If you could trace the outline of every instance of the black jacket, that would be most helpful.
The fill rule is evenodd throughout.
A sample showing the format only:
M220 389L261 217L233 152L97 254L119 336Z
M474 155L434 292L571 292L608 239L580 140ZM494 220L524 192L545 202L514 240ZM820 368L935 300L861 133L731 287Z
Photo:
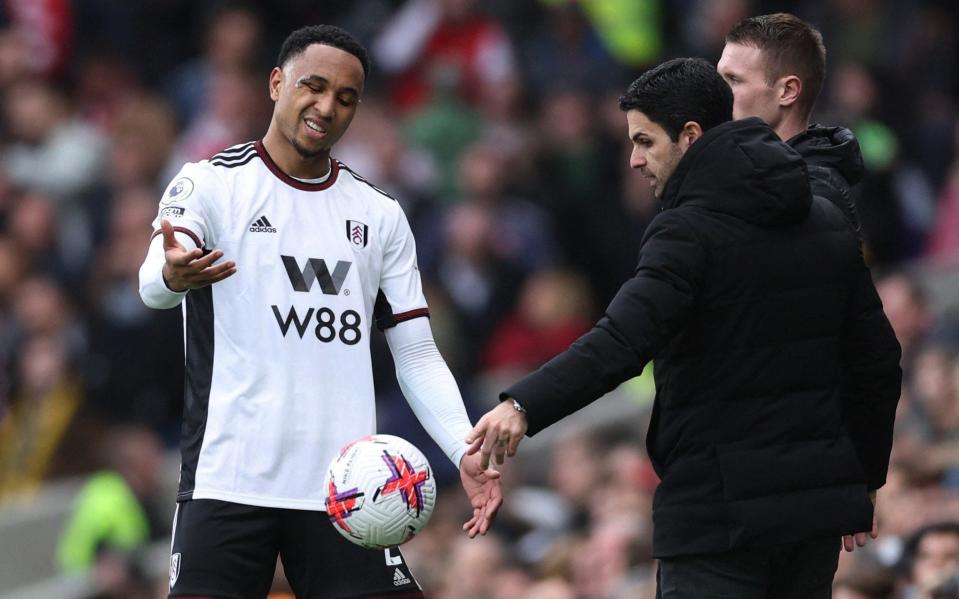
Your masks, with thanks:
M622 286L599 323L566 351L504 392L526 406L531 435L591 402L640 372L649 360L655 360L656 398L647 439L648 453L662 481L654 498L654 554L659 557L721 551L756 542L784 543L822 535L838 535L870 529L872 510L866 491L884 484L900 381L899 348L858 250L856 239L839 210L824 199L811 197L804 161L757 118L725 123L706 132L684 155L663 191L663 210L649 226L643 240L635 275Z
M803 157L807 165L813 195L825 198L840 208L861 243L862 238L861 226L851 188L863 180L864 168L859 144L852 131L843 127L828 127L812 124L803 132L785 142Z

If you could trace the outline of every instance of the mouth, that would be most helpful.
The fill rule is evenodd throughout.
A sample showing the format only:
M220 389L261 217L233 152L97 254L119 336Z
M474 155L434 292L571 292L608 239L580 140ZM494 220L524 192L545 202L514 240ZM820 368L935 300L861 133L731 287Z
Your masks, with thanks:
M323 139L328 136L327 129L317 120L310 118L305 118L304 121L308 136L317 139Z

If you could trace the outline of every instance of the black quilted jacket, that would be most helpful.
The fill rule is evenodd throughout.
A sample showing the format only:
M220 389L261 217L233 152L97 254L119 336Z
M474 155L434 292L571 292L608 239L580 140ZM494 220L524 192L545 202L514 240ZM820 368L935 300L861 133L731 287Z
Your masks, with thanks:
M563 353L507 390L502 397L515 397L526 407L531 435L602 396L655 360L656 398L647 439L648 451L661 480L654 499L654 554L658 557L721 551L749 544L790 542L821 535L839 535L871 528L872 507L866 491L884 484L891 444L894 413L900 390L900 350L858 250L856 238L840 210L826 200L811 195L804 161L757 118L726 123L708 131L685 153L664 191L661 211L646 230L635 275L624 284L594 328Z

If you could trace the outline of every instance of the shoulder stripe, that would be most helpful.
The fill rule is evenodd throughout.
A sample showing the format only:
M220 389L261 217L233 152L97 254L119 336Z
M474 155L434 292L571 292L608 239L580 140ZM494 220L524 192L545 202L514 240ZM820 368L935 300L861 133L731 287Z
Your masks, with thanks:
M351 174L353 178L367 185L379 193L394 201L398 200L385 191L369 182L369 181L355 172L343 163L337 160L338 165L344 170Z
M210 161L210 165L221 166L228 168L232 168L244 165L248 163L257 157L257 152L253 149L250 153L233 159L214 159Z
M232 161L246 157L250 152L255 152L255 149L251 147L244 151L239 153L233 153L226 155L222 153L215 156L211 158L211 160Z
M248 151L253 148L253 142L248 142L224 150L211 157L211 160L221 158L232 158L244 154Z

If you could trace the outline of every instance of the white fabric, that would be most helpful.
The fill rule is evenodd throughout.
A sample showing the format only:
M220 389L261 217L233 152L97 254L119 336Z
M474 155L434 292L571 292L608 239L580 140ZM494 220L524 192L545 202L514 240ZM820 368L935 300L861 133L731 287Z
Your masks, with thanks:
M151 241L146 258L139 271L139 292L142 300L148 307L156 309L167 309L175 307L180 304L187 292L176 292L170 289L163 279L162 270L165 263L165 254L162 235L156 235ZM191 237L183 233L177 232L173 236L188 250L196 249L196 245Z
M455 380L435 344L429 321L423 317L400 323L395 327L384 332L395 363L397 378L404 395L423 427L447 455L457 468L468 446L465 442L465 438L472 428L467 415Z
M203 290L190 291L183 302L187 351L187 414L183 456L180 498L212 498L252 505L323 511L325 493L322 483L327 465L343 444L375 432L375 407L369 339L375 311L385 325L426 314L412 233L399 204L334 161L329 181L321 185L307 186L281 174L259 147L244 143L208 161L186 164L164 193L154 228L166 217L183 236L194 237L205 250L219 249L238 266L234 275ZM400 358L413 398L411 402L427 428L452 458L462 454L450 438L466 436L449 406L461 402L458 394L442 398L426 398L420 388L455 393L455 387L439 383L433 366L417 366L419 359ZM141 293L146 304L158 307L174 305L181 299L167 289L161 278L162 252L157 254L158 235L141 270ZM190 346L204 340L204 322L212 331L212 364ZM209 386L208 398L202 397L204 375Z

